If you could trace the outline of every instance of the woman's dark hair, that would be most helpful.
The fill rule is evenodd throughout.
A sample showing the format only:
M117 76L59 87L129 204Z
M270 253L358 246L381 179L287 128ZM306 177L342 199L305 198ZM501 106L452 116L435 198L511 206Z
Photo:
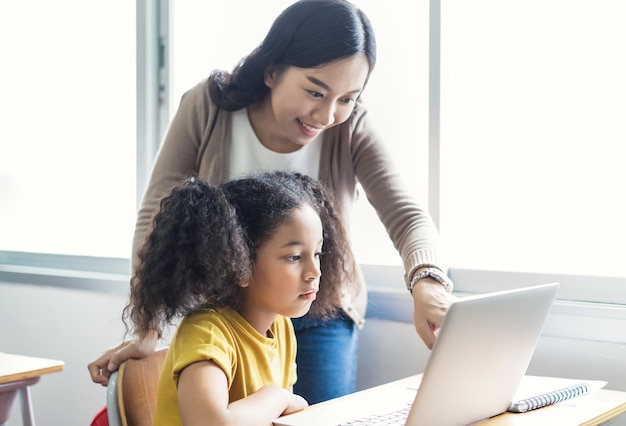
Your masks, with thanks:
M324 240L320 266L323 272L316 301L312 305L309 315L325 319L334 314L341 306L342 286L355 285L355 264L344 225L336 212L333 200L324 187L311 178L297 173L271 172L234 180L215 187L198 178L189 178L175 187L170 194L162 200L159 213L155 217L152 231L139 253L140 264L131 280L131 293L128 305L124 308L123 317L127 332L133 331L141 337L155 329L161 337L165 325L172 324L173 320L198 311L226 307L238 308L242 292L240 285L251 277L258 248L271 238L275 230L291 218L294 210L305 204L311 206L318 214L322 223Z
M271 68L280 73L290 66L302 68L313 68L327 64L333 61L361 54L365 55L369 63L369 74L373 70L376 60L376 42L372 26L367 16L358 8L347 0L300 0L287 8L277 17L262 43L236 66L231 74L225 71L213 71L209 89L212 100L220 108L231 111L237 110L263 99L269 90L264 81L264 73Z

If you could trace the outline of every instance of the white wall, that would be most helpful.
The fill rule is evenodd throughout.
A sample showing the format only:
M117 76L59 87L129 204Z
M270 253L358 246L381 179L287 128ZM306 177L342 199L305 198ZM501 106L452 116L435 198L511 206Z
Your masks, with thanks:
M121 294L112 294L32 285L0 283L0 322L2 326L0 336L0 351L61 360L65 361L65 371L42 376L40 382L30 388L37 426L80 425L88 426L97 411L105 405L105 389L91 382L87 369L87 363L96 358L102 350L122 341L123 329L120 319L126 296ZM22 425L19 401L13 403L9 426Z
M607 342L543 336L540 340L528 369L528 374L550 376L604 380L608 382L607 389L626 391L626 344L607 343ZM429 352L422 343L418 340L412 324L373 319L367 322L366 328L361 335L360 346L359 373L358 388L365 388L413 374L421 373L425 366Z
M123 332L120 316L127 296L120 292L106 293L62 288L0 282L0 351L63 360L66 364L65 371L44 376L31 390L36 421L39 426L88 425L94 415L105 403L105 389L92 383L86 367L102 350L121 341ZM533 374L596 378L609 381L607 388L626 391L626 342L602 341L602 323L597 321L592 324L598 331L598 340L554 336L554 331L562 322L576 324L576 320L558 312L551 317L547 329L550 335L542 337L528 372ZM359 369L358 387L363 388L421 372L429 353L415 333L412 324L376 318L370 318L360 336ZM9 426L22 425L19 404L15 401ZM410 309L410 300L405 292L398 292L395 302L403 304L403 309ZM378 309L371 309L372 315L380 317L383 304L375 295L371 300ZM626 330L622 319L622 326L622 330Z

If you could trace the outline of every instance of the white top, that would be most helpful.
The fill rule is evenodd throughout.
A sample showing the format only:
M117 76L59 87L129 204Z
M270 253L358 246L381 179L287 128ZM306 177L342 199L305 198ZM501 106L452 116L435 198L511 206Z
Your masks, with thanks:
M232 140L229 161L229 179L241 177L257 172L281 170L299 172L318 180L321 146L321 140L319 136L314 140L293 153L277 153L265 147L256 136L249 120L246 107L232 113Z

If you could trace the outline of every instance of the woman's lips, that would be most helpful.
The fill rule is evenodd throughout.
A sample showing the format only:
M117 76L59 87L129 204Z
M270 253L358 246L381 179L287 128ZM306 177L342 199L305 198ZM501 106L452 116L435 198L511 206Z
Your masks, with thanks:
M297 120L300 129L303 134L309 137L314 137L318 135L321 131L323 129L316 128L305 123L298 119Z

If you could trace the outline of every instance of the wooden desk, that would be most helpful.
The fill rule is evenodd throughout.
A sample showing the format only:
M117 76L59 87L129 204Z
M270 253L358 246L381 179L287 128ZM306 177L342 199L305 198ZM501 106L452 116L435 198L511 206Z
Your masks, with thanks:
M626 416L626 392L622 392L600 389L591 394L523 413L505 413L473 424L472 426L496 426L577 425L590 426L603 424L616 418L621 415ZM405 378L311 406L303 411L276 419L276 424L303 426L323 426L336 425L337 411L353 419L360 417L357 413L363 413L363 405L376 400L376 405L385 405L387 401L395 401L400 400L411 401L416 393L407 394L407 390L419 381L419 375ZM626 417L621 417L625 422L618 425L626 425ZM397 406L394 402L389 405Z
M524 413L505 413L474 424L481 426L513 426L536 425L567 425L590 426L601 425L622 415L626 415L626 392L621 392L602 389L592 394ZM626 424L626 418L623 418L624 422L618 424L622 425Z
M19 355L0 353L0 425L4 425L8 418L15 395L19 392L21 401L22 420L25 426L35 426L29 386L38 382L41 376L47 374L62 371L65 365L62 361Z

